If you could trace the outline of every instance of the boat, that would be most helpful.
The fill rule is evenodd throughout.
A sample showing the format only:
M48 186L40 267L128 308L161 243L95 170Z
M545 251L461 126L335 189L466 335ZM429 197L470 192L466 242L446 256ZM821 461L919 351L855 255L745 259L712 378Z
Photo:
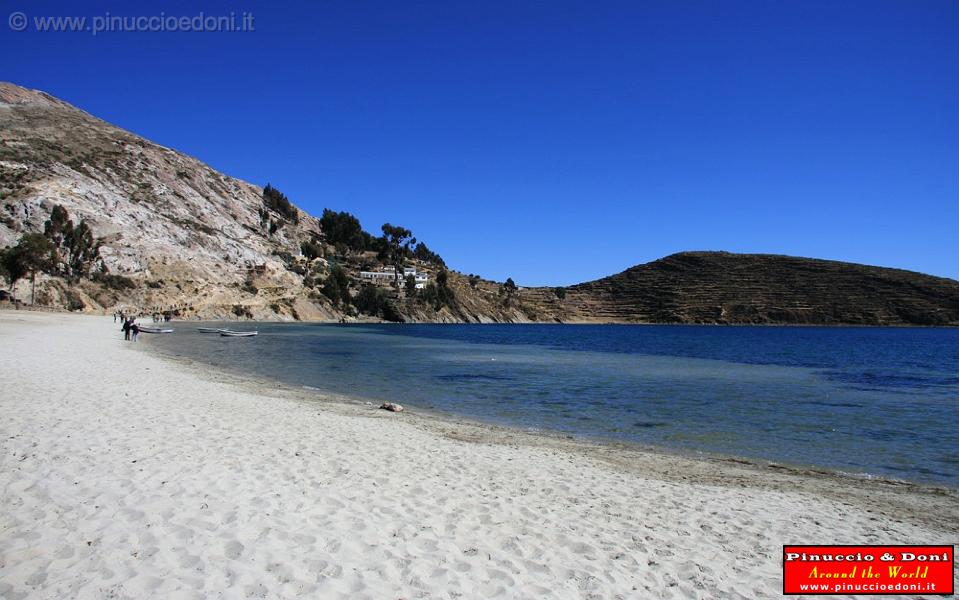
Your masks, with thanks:
M230 331L229 329L202 327L198 327L197 330L204 333L219 333L225 331Z
M173 333L175 329L144 326L139 326L139 333L162 334Z
M258 331L238 331L222 330L219 335L226 337L252 337L258 335Z

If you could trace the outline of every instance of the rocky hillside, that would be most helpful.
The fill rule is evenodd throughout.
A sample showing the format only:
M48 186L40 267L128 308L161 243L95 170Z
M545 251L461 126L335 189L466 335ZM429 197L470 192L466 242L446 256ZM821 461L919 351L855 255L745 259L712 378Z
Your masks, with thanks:
M64 206L73 222L86 221L99 241L102 267L111 277L87 277L71 281L54 273L40 273L36 287L36 304L92 311L111 311L119 307L141 312L169 311L180 317L337 320L361 318L378 319L382 314L365 314L348 302L332 302L321 290L335 263L348 275L348 295L355 298L361 290L359 270L386 268L373 252L353 252L327 243L318 220L291 205L289 212L267 203L261 187L218 173L202 162L111 125L41 91L0 82L0 248L13 246L26 233L41 233L55 206ZM528 321L521 309L468 285L464 277L451 272L448 282L458 301L442 305L406 298L402 290L383 289L396 319L440 321ZM32 294L30 283L21 278L14 291L17 298L29 300ZM409 263L436 277L438 266L410 259ZM313 244L317 254L307 259L301 251L304 241Z
M89 311L111 311L121 307L141 312L170 312L179 317L334 320L377 319L424 322L609 322L959 325L959 282L905 271L811 259L705 252L676 254L603 279L566 288L518 288L449 270L431 251L403 254L400 262L430 275L429 289L407 291L404 286L371 288L360 279L360 271L388 269L387 240L358 230L347 233L294 207L281 193L220 174L198 160L119 129L43 92L0 82L0 249L14 246L30 234L42 234L55 206L63 206L74 223L86 222L100 247L93 271L80 277L57 268L46 268L36 276L36 287L22 277L12 289L18 299L34 298L37 304Z
M959 325L959 282L908 271L832 261L772 255L735 254L722 252L685 252L631 268L613 276L569 288L560 317L569 320L680 323L742 323L900 325Z
M55 204L65 207L74 221L86 220L102 240L101 255L110 273L131 278L137 286L119 292L82 282L67 299L62 284L46 277L37 302L107 309L123 304L141 307L189 307L193 313L214 315L230 311L235 303L248 304L256 314L264 315L267 303L281 300L294 305L301 292L299 278L291 276L276 252L299 252L299 244L305 238L320 234L316 220L301 212L297 224L276 213L263 216L262 188L222 175L201 162L110 125L44 93L0 83L0 246L13 245L22 232L41 231ZM258 266L262 287L284 289L283 293L256 303L238 289L247 279L247 269ZM323 312L300 302L297 307L311 317ZM271 235L273 222L283 224Z

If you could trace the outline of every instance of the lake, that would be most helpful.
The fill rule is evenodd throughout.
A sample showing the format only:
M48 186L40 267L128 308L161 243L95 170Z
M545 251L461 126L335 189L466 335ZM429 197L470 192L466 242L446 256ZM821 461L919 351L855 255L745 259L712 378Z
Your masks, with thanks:
M377 401L389 401L513 427L559 432L583 438L629 442L675 450L713 453L959 487L959 329L612 325L430 325L228 324L235 329L258 328L257 338L227 338L195 331L202 323L177 323L175 335L149 336L149 343L165 354L186 357L228 370Z

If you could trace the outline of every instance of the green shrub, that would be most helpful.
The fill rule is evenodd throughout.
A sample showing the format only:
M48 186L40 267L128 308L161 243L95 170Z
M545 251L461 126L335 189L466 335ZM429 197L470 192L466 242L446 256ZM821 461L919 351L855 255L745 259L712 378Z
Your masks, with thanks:
M133 280L125 276L109 274L107 273L97 272L90 278L94 281L99 283L109 289L120 291L135 288L136 284Z
M395 308L390 301L386 290L372 285L365 285L360 291L354 301L356 308L360 311L370 315L384 318L385 320L397 322L404 320Z
M436 281L428 283L422 291L418 294L418 298L423 302L431 306L436 310L440 310L444 305L454 309L456 302L455 292L449 285L449 279L448 272L444 269L437 274Z
M265 207L274 211L294 223L298 223L299 218L298 211L284 194L269 184L267 184L263 191L263 202ZM274 226L271 226L271 233L275 232Z
M313 260L322 256L323 254L323 249L321 245L312 240L307 240L301 243L301 251L304 256L310 260Z
M413 251L413 255L416 259L443 267L445 267L445 263L439 255L428 248L424 242L418 242Z
M358 219L348 212L338 212L325 208L320 219L320 226L328 242L337 246L341 244L350 249L356 251L370 249L372 245L372 236L363 230Z
M253 315L249 308L243 305L237 304L233 306L232 312L235 316L239 317L252 318Z
M321 292L336 306L351 304L351 297L349 293L349 278L344 270L336 264L327 277L321 290Z

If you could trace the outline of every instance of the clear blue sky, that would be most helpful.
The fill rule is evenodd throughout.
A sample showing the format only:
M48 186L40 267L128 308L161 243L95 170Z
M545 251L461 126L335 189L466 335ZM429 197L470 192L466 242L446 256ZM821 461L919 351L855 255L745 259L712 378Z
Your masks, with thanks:
M959 279L959 1L915 1L489 2L268 2L233 5L213 3L90 3L5 0L0 29L1 79L52 93L106 120L194 156L230 175L260 184L271 182L313 215L326 207L353 212L371 232L387 221L408 226L456 269L525 284L567 284L600 277L678 251L708 249L800 255L907 268ZM44 33L9 30L9 12L45 15L195 15L201 10L210 16L251 10L254 33Z

